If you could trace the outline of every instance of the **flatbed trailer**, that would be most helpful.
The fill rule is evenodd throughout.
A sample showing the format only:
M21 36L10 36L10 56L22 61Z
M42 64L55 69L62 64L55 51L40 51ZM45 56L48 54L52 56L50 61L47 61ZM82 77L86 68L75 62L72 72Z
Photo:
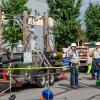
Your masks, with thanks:
M21 54L14 54L14 56L15 56L13 60L9 62L9 60L7 63L7 57L6 60L4 63L4 67L2 68L6 71L2 71L6 74L3 74L1 74L0 79L0 85L2 86L3 83L4 88L6 84L6 89L8 88L9 90L10 78L10 70L11 72L11 86L14 87L21 87L25 84L35 84L39 87L41 88L46 86L46 85L49 81L49 85L53 85L55 81L55 79L57 76L58 75L63 72L62 68L60 67L46 66L44 65L44 61L40 61L41 60L40 59L35 59L34 62L30 63L24 63L23 60L23 54L19 53ZM36 66L36 64L39 62L40 62L39 65L40 66ZM5 89L5 88L1 90L0 91L4 91ZM5 75L4 77L6 78L3 78L3 75L4 75ZM49 74L49 79L48 80L48 76ZM4 55L5 57L7 56L5 55ZM38 61L36 60L40 60L39 61ZM48 72L49 70L49 73Z

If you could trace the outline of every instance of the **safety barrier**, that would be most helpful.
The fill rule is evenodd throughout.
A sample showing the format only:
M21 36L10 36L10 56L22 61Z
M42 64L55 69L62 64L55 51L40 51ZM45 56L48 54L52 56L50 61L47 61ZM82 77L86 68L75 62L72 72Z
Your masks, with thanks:
M46 67L32 67L28 66L30 67L24 67L14 68L16 67L12 68L14 67L7 68L3 68L0 70L34 70L32 69L36 70L47 69L62 69L64 67L50 67L52 66Z
M1 71L2 69L4 73L4 71L8 71L21 70L30 70L28 71L33 70L40 70L47 69L45 70L56 69L62 69L64 67L54 67L50 66L46 67L33 67L29 66L27 67L22 67L18 68L14 67L15 68L11 67L5 68L0 69ZM30 77L39 77L45 75L58 74L60 74L64 72L62 71L63 72L58 72L54 73L53 71L53 73L49 73L37 75L33 75ZM3 91L2 90L2 94L1 92L0 95L1 95L10 89L12 88L10 86L9 88ZM5 74L6 73L1 74L3 75L3 79L6 80L5 75L7 75L7 73ZM11 74L11 76L20 76L25 77L25 75L15 75ZM61 100L65 100L67 99L63 99Z

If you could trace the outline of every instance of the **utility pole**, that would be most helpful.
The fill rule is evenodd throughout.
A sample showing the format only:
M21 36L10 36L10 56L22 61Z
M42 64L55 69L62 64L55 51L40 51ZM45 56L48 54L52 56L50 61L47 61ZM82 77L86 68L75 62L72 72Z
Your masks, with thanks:
M28 27L28 15L27 11L24 11L23 14L23 41L24 51L28 50L27 49L28 41L28 34L29 36Z
M47 18L45 14L44 13L43 22L43 27L44 39L44 52L50 52L49 39L48 34L49 36L48 29L48 16Z
M2 57L2 30L3 32L2 25L2 11L0 6L0 57Z
M79 44L81 35L80 30L79 28L75 29L77 30L78 42L78 46L81 45Z

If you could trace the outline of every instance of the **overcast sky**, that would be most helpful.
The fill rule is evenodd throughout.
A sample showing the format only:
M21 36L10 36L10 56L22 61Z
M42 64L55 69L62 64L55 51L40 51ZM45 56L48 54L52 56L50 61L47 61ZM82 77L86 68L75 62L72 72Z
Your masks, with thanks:
M33 9L32 10L32 14L34 14L34 10L36 9L41 15L45 14L43 13L48 11L48 6L46 2L46 0L29 0L27 4L29 8ZM91 1L93 3L98 3L99 2L100 4L100 0L83 0L83 4L80 11L81 13L80 19L81 18L82 19L84 15L84 12L88 6L89 2ZM0 0L1 3L2 0Z
M42 16L44 12L47 12L48 8L48 6L46 2L46 0L29 0L27 6L28 4L28 8L29 7L33 10L32 13L33 13L35 9L36 9ZM81 8L81 17L83 17L84 12L88 6L89 2L91 1L89 0L83 0L83 6ZM90 0L92 1L90 2L97 3L99 2L100 4L100 0ZM1 3L2 0L0 0Z
M100 3L100 0L83 0L83 4L81 8L81 18L83 18L84 14L84 12L88 6L90 1L93 3Z
M29 0L28 4L27 4L33 11L32 13L34 13L34 11L35 8L42 16L44 12L47 12L48 8L48 6L45 1L46 0ZM89 0L83 0L83 4L81 8L81 17L79 18L83 18L84 12L88 6L89 2L91 1ZM90 0L92 1L91 2L95 3L99 2L100 4L100 0Z
M80 10L81 14L79 18L81 19L82 28L85 29L85 24L83 19L84 17L84 12L85 12L87 7L88 7L90 1L95 4L96 3L100 3L100 0L83 0L83 4Z

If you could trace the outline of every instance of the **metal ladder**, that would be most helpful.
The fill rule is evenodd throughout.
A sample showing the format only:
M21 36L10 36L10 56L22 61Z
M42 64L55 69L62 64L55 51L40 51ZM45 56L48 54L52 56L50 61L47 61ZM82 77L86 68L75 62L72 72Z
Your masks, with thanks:
M45 66L52 66L50 62L45 55L41 50L38 44L37 45L38 49L37 47L38 50L36 50L38 55L39 55L40 59L43 59L44 61ZM40 52L38 52L39 49Z

